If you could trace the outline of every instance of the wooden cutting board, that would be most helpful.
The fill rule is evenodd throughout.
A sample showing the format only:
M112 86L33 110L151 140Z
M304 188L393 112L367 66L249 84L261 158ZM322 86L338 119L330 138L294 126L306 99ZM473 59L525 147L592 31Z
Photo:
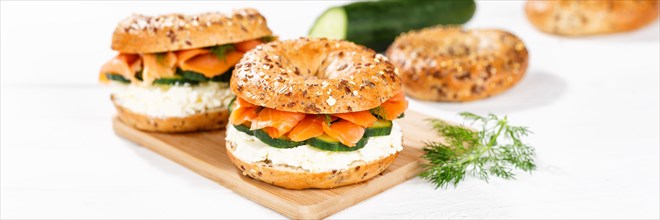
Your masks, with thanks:
M290 190L267 184L242 175L230 161L225 152L225 130L220 131L180 134L163 134L139 131L125 124L116 118L113 122L114 131L118 135L150 149L224 186L245 197L281 213L289 218L302 219L317 219L326 217L366 199L419 174L423 141L438 139L424 120L427 116L414 112L408 111L403 119L397 120L404 132L404 148L392 165L381 174L363 183L331 189Z

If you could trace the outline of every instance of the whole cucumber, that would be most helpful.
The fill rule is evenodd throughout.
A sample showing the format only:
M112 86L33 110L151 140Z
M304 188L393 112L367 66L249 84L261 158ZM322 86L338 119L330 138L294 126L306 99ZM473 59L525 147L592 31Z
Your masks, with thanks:
M328 9L318 18L309 33L309 37L324 37L336 39L345 39L371 48L377 51L384 51L400 33L431 26L440 25L454 25L463 24L470 20L476 9L476 3L472 0L382 0L380 1L373 1L357 2L346 5Z

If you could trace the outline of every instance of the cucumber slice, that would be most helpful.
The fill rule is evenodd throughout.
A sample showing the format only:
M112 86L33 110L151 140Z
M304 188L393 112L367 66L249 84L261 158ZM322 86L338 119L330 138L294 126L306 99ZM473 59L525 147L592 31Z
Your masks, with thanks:
M285 137L275 138L271 138L266 132L261 129L257 130L253 131L255 137L256 137L263 142L272 147L279 148L292 148L297 147L304 144L304 142L296 142L288 140L289 139Z
M359 141L354 147L349 147L343 144L338 140L325 134L308 140L305 142L310 146L319 149L329 151L337 151L342 152L359 150L365 146L368 140L368 136L363 136Z
M250 131L250 127L243 125L233 125L236 130L243 132L249 135L254 135L254 133L251 129Z
M231 78L231 74L234 68L232 67L224 73L213 77L212 78L208 78L202 74L197 72L192 71L188 71L177 68L176 73L176 74L181 76L182 78L193 81L202 82L210 81L217 82L229 82L230 78Z
M392 121L381 119L379 119L374 123L372 127L366 128L364 135L364 136L368 137L381 136L386 136L390 134L393 126Z
M205 82L209 80L209 78L205 77L203 74L192 71L186 71L179 68L177 68L176 73L176 74L181 76L182 78L194 81L203 82Z
M143 70L141 70L135 74L135 78L139 80L139 81L143 81Z
M276 36L265 36L258 39L263 43L268 43L276 40L279 38Z
M234 69L234 67L232 67L224 73L220 75L215 76L210 79L210 81L217 82L230 82L231 77Z
M154 80L153 84L156 85L182 85L187 83L191 85L196 85L200 82L187 79L185 79L181 77L174 77L172 78L161 78Z
M332 39L346 39L346 34L348 22L346 11L343 7L333 7L324 12L316 21L309 33L309 37L324 37Z
M228 106L228 112L230 116L232 114L230 113L234 110L235 106L234 104L236 100L236 96L234 96L230 102Z
M316 21L309 33L309 37L323 37L348 40L371 48L377 51L384 51L399 34L412 30L436 25L463 24L471 19L476 9L476 3L472 0L389 0L385 1L367 1L357 2L338 7L331 8L324 12Z
M107 79L123 83L130 83L130 80L125 78L121 75L112 73L105 73Z

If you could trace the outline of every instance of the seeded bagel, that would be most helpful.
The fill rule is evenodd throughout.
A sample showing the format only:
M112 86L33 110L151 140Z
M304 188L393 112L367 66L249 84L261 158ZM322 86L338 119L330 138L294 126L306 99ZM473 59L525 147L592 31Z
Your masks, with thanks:
M521 40L512 34L501 30L464 30L458 27L433 27L417 31L413 31L400 35L388 49L386 53L394 65L399 69L405 92L412 97L423 100L456 102L457 101L467 101L485 98L503 92L517 83L524 76L528 63L528 53L524 44Z
M284 111L312 114L325 114L351 112L367 110L377 107L400 91L401 85L396 68L390 63L386 57L376 53L370 49L345 41L320 38L314 39L301 38L296 40L277 41L262 45L248 52L236 66L230 84L233 93L247 101L256 105Z
M638 0L634 1L614 0L570 0L554 1L545 0L541 1L527 1L525 8L527 17L533 25L542 31L553 34L573 36L601 34L627 31L637 29L655 21L658 16L658 1L652 0Z
M133 15L120 22L114 31L112 43L112 49L125 53L152 53L199 48L245 41L273 35L268 27L265 19L256 9L239 9L229 15L217 12L194 15L172 14L157 16Z

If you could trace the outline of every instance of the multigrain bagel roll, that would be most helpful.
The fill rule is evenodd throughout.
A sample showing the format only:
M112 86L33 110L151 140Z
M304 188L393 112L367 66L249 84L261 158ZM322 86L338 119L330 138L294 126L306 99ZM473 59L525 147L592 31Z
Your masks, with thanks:
M528 63L528 53L524 44L519 38L510 33L499 30L465 30L459 27L433 27L417 31L413 31L400 35L388 49L386 53L393 63L399 70L406 94L422 100L456 102L476 100L492 96L507 90L518 82L524 76Z
M314 114L339 113L368 110L376 107L400 91L400 80L397 76L396 68L382 55L374 53L371 49L344 41L337 41L322 39L310 39L302 38L297 40L283 41L265 45L247 54L237 66L231 85L232 92L252 103L258 103L263 106L288 111Z
M149 16L136 14L121 21L113 32L112 49L124 53L153 53L201 48L247 41L273 35L267 25L265 18L257 11L253 9L239 9L230 14L211 12L194 15L174 14L169 14L157 16Z
M365 181L384 171L395 159L402 148L402 130L393 120L402 117L409 104L401 91L401 82L394 67L385 56L377 54L372 50L349 42L337 40L299 38L301 39L273 42L262 45L247 53L234 70L230 87L237 97L230 107L230 115L226 138L227 153L232 161L243 174L264 182L291 189L320 188L332 188Z
M621 32L633 30L643 27L656 20L659 9L657 0L546 0L531 0L526 3L525 9L527 17L532 24L541 31L553 34L572 36L591 35Z
M111 85L113 102L118 111L118 118L125 123L142 130L160 132L191 132L224 128L228 119L228 105L234 97L229 88L229 81L234 66L246 52L260 44L274 39L263 17L255 9L241 9L229 14L214 12L194 15L172 14L155 16L133 15L121 21L115 29L112 41L112 49L118 51L117 55L103 65L99 74L99 80L103 83Z

